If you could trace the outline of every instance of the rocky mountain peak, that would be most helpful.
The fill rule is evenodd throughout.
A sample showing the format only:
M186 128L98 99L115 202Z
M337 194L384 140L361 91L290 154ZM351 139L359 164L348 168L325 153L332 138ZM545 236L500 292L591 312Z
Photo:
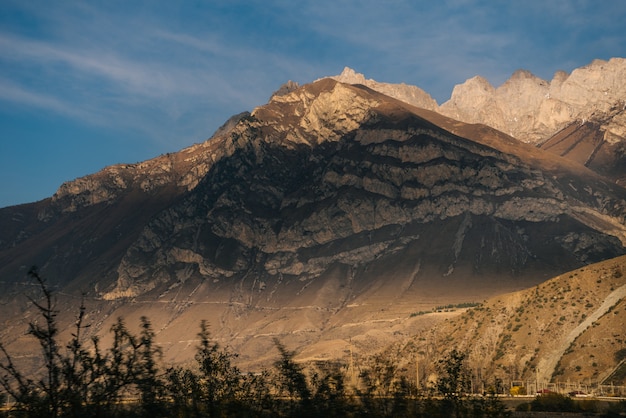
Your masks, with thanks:
M289 93L295 90L299 87L298 83L291 80L288 80L288 82L280 86L280 88L274 92L270 98L270 99L275 96L281 96Z
M551 81L546 81L523 69L515 71L508 80L496 88L481 76L475 76L454 87L450 99L440 106L426 93L417 87L400 84L381 83L370 79L348 67L339 75L332 78L343 83L361 84L379 92L418 107L436 111L446 116L468 123L481 123L499 130L522 141L536 145L542 143L574 121L583 122L593 118L600 120L607 131L621 131L621 123L607 120L606 115L626 101L626 58L612 58L608 61L596 60L586 66L576 69L570 74L558 70Z
M561 70L557 70L559 71L556 71L551 82L550 81L551 86L555 87L558 86L564 82L569 76L568 72Z
M305 143L313 145L328 141L336 141L347 132L353 131L372 117L372 110L378 106L379 101L369 92L356 89L350 85L337 82L331 79L322 79L312 84L280 96L274 96L268 106L262 106L254 110L252 114L264 126L271 127L276 131L282 132L280 137L285 139L290 143ZM276 115L284 115L285 118L277 119Z
M490 100L495 91L495 89L488 80L481 76L475 76L465 81L467 82L455 86L451 95L451 98L448 103L455 103L457 108L465 110L469 103L465 105L460 104L459 102L464 102L476 100L482 102L486 100Z
M525 142L536 144L544 141L574 120L585 120L595 114L607 112L618 102L626 99L626 60L622 58L613 58L608 61L596 60L587 66L576 69L569 75L561 71L556 73L552 81L548 82L524 70L518 70L502 85L490 91L481 84L478 88L475 80L471 79L456 87L450 100L442 105L438 110L443 114L470 123L482 123L503 131Z
M464 92L465 89L469 89L470 92L474 90L478 91L493 92L494 88L492 84L485 78L479 75L477 75L467 80L464 84L458 85L454 87L452 95L461 96Z
M527 70L523 69L518 69L511 75L510 80L525 79L540 79L531 72Z
M363 85L388 96L395 98L411 105L430 110L435 110L437 107L437 102L427 93L418 87L402 83L397 84L378 82L371 79L366 79L364 75L346 66L340 75L329 77L342 83L351 84L358 84Z
M554 92L563 101L569 104L583 117L591 111L601 110L607 111L618 101L623 101L626 97L626 63L626 58L613 58L608 61L600 60L594 60L591 64L574 70L562 84L559 90Z
M340 75L332 78L338 81L343 83L352 84L361 84L365 85L368 80L366 80L364 74L358 73L353 69L348 67L345 67ZM370 80L371 83L374 80Z
M480 76L474 76L462 84L456 85L453 90L450 100L437 109L439 112L454 119L462 120L468 123L476 123L481 119L472 108L484 109L485 113L497 111L494 97L495 88L484 78Z

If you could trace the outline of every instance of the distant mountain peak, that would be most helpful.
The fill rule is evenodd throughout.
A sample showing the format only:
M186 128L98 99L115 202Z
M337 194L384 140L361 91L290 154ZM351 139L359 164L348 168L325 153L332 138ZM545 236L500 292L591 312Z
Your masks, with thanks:
M626 58L613 58L608 61L596 60L589 64L574 70L569 74L563 71L557 71L550 83L525 70L518 70L498 88L488 90L485 83L477 83L474 77L455 87L451 99L439 107L438 112L468 123L482 123L507 133L522 141L537 144L543 142L572 122L587 120L594 115L609 112L618 102L626 100Z
M277 90L272 94L270 99L276 96L282 96L288 94L293 91L300 87L299 83L290 80L280 86L278 90Z
M354 84L365 84L366 80L364 75L355 71L355 70L351 68L346 66L340 75L332 78L338 81L343 83Z
M626 102L626 59L617 57L607 60L595 60L585 66L575 69L570 74L560 70L555 73L551 81L544 80L525 69L516 70L503 84L496 88L484 77L477 75L455 86L448 101L440 105L427 93L418 87L402 83L396 84L380 82L366 77L349 67L345 67L340 75L329 77L343 83L364 85L379 92L418 107L428 109L467 123L481 123L506 133L521 141L536 144L542 143L574 121L584 121L612 111L617 104ZM622 130L620 122L617 128L605 123L610 131Z
M392 97L414 106L434 111L437 107L437 103L428 93L416 86L410 85L403 83L396 84L390 83L379 82L372 79L366 79L364 75L355 71L349 67L345 67L340 75L328 77L342 83L357 85L363 85L388 96Z
M549 83L553 86L559 85L561 84L569 77L569 73L566 73L568 72L561 70L557 70L559 71L556 71L551 82Z
M514 72L510 78L511 80L520 79L534 79L538 78L538 77L528 70L524 69L519 69Z

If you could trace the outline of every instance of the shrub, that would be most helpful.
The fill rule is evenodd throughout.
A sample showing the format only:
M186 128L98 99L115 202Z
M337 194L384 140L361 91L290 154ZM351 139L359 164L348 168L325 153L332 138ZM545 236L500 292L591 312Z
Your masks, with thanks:
M559 412L576 412L577 410L575 405L572 399L566 396L556 393L547 393L537 396L531 403L531 410L534 411Z
M619 363L621 361L626 358L626 348L622 348L624 349L617 350L614 354L614 357L615 361Z
M24 376L14 363L11 355L0 345L4 360L0 362L0 370L4 371L0 384L15 401L14 409L26 417L92 416L114 416L123 409L119 402L121 396L132 393L140 396L142 407L155 418L161 409L158 404L162 395L157 366L154 357L158 352L153 343L154 334L147 319L142 318L142 331L139 337L131 335L120 318L112 328L113 345L109 350L102 352L97 336L91 339L91 347L87 348L83 341L83 330L89 326L83 324L86 307L81 303L71 341L64 346L58 340L58 330L53 295L34 267L28 274L38 282L43 295L43 302L31 301L45 321L42 325L32 321L29 325L29 333L39 342L44 362L44 375L33 378Z
M419 392L414 398L415 388L397 367L397 359L387 354L374 355L361 371L361 389L354 396L347 392L344 366L339 363L321 362L305 368L294 360L294 352L289 351L276 339L275 343L280 356L271 372L243 375L232 361L237 356L211 342L205 321L201 322L195 368L171 367L163 372L159 364L161 353L155 341L155 334L148 319L142 316L139 335L130 333L120 317L111 328L113 342L110 348L102 350L98 337L84 340L85 307L81 304L71 339L66 345L59 343L53 295L34 269L30 275L37 280L43 293L42 302L32 301L44 321L30 323L30 333L40 344L45 367L43 375L31 377L20 372L5 348L0 344L0 390L0 404L5 402L5 391L15 400L12 410L1 416L36 417L145 417L156 418L160 416L191 417L355 417L359 416L380 417L505 417L510 415L493 390L484 398L469 398L470 374L465 364L466 355L454 349L437 364L440 377L435 386L444 399L434 399ZM129 395L134 398L132 403L121 402Z
M519 396L526 395L527 393L526 388L522 386L512 386L509 392L511 396Z

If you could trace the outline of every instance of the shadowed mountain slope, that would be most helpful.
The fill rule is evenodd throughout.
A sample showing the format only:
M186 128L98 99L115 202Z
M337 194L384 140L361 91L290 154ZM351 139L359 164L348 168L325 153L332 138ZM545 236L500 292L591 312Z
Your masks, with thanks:
M540 145L542 149L552 153L580 163L622 186L626 186L626 140L626 109L622 104L613 108L610 112L594 116L590 120L576 121L567 126Z

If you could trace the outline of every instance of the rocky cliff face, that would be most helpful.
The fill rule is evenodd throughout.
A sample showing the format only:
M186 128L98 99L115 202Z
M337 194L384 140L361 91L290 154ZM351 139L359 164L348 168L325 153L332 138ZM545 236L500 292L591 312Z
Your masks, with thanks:
M211 318L212 332L241 351L244 361L257 361L276 335L297 346L312 349L327 341L353 338L373 345L369 330L407 316L419 306L444 299L480 300L495 293L539 283L557 273L626 252L626 191L580 165L555 157L484 126L465 125L366 88L326 79L274 95L270 102L226 125L210 141L136 165L115 166L62 186L54 197L36 205L3 209L0 267L6 305L15 308L14 295L24 290L14 278L35 262L65 293L85 293L106 313L93 331L106 329L107 319L120 315L152 315L171 357L183 357L181 332L201 318ZM382 340L397 331L385 327Z
M435 110L438 108L437 103L428 93L418 87L402 83L398 84L380 82L370 79L366 79L363 74L357 73L352 68L346 67L339 76L329 77L342 83L363 85L374 90L412 105L418 107L430 110Z
M486 80L476 77L455 87L449 101L441 105L439 111L446 116L469 123L481 123L491 126L525 142L536 144L542 142L572 122L593 119L610 113L616 107L623 107L626 99L626 86L623 81L626 77L626 59L614 58L608 61L597 60L585 67L576 69L570 75L558 71L550 82L541 79L526 71L518 71L500 87L494 88ZM610 132L622 132L616 135L623 141L623 122L619 118L613 123L612 118L605 121L605 131Z
M542 147L548 151L583 164L620 184L626 184L625 160L626 138L625 118L626 104L626 58L613 58L608 61L597 60L568 74L562 71L557 72L551 81L544 80L525 70L518 70L503 84L497 88L478 75L454 87L450 100L439 106L429 97L424 98L410 85L380 83L370 80L348 68L335 79L352 84L363 84L375 90L413 105L438 112L453 119L472 124L483 124L501 131L521 141Z

